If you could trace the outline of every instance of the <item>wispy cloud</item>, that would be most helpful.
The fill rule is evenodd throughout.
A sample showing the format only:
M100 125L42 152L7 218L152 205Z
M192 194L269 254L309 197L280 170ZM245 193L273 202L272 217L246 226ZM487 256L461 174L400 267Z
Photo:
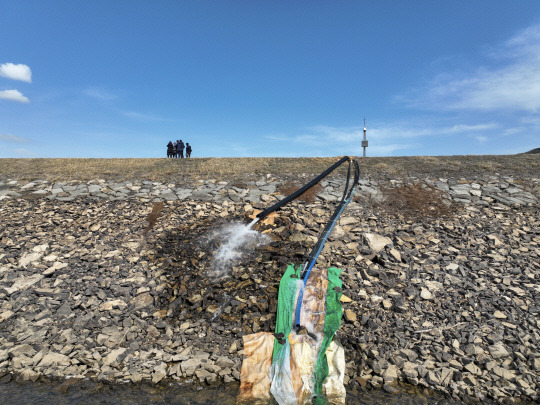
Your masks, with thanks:
M9 134L0 134L0 141L3 141L17 143L25 143L29 141L28 139L21 137Z
M389 156L401 151L420 151L424 142L433 142L434 137L437 141L467 138L474 139L483 142L489 139L491 132L498 129L499 125L495 122L477 123L472 124L464 123L452 125L438 125L437 122L431 124L423 122L402 122L400 123L388 123L375 125L367 129L367 138L369 142L368 153L372 156ZM360 155L364 152L361 143L363 136L363 125L348 127L336 127L325 125L316 125L296 135L276 134L264 136L264 139L274 142L284 142L302 145L304 151L326 151L326 155L339 155L345 153L353 155Z
M23 103L28 103L31 101L30 100L17 90L2 90L4 91L0 91L0 99L4 99Z
M397 102L402 102L409 106L428 109L489 111L506 110L531 112L535 113L540 111L540 25L536 25L526 29L491 51L487 56L494 67L483 66L466 73L445 72L434 78L427 86L396 97Z
M142 121L146 122L153 121L169 121L168 119L152 114L143 113L132 111L122 111L121 114L127 117L137 121Z
M118 96L112 92L106 89L99 87L89 87L85 89L84 88L83 93L87 96L98 100L105 101L110 101L118 98Z
M483 143L487 141L488 139L488 137L484 136L475 136L475 138L478 142Z
M32 79L32 75L31 70L27 65L21 64L6 63L1 65L0 66L0 76L10 79L14 80L18 80L26 82L31 83Z
M392 124L380 125L368 129L368 138L387 139L416 138L430 136L460 134L460 135L485 131L497 128L498 124L493 122L478 124L458 124L450 126L443 126L431 125L423 123L407 122L399 124ZM359 142L363 137L363 126L349 127L336 127L319 125L310 128L312 134L307 134L299 135L293 139L297 142L334 142L346 144Z
M17 155L25 157L29 157L36 156L36 152L34 150L30 150L25 148L18 148L13 151L17 154Z

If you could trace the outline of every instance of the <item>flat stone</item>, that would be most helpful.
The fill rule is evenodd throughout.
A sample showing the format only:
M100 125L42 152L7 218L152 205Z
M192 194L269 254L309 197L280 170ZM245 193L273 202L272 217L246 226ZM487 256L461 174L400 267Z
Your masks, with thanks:
M153 305L154 304L154 300L151 294L149 293L143 293L133 298L131 302L132 306L132 310L136 311Z
M123 308L127 307L127 305L123 300L117 299L115 300L111 300L103 303L99 306L99 310L102 311L110 311L115 308L119 308L123 309Z
M382 376L383 376L385 382L392 382L398 379L398 367L392 364L388 366L388 367L384 372Z
M112 350L103 360L103 364L106 365L111 365L119 360L119 357L123 355L127 349L123 348L119 348Z
M38 366L42 368L50 367L55 365L64 366L70 366L71 362L69 357L60 353L48 352L42 359L39 363Z
M429 300L433 298L433 294L427 289L426 288L422 288L421 290L420 297L426 300Z
M183 376L186 377L190 377L194 375L195 371L199 368L201 364L201 360L196 358L192 358L187 360L180 363Z
M162 362L158 366L154 368L152 375L152 384L156 384L161 381L161 380L167 376L167 368L166 364Z
M392 240L389 238L378 234L372 233L365 233L363 234L369 246L373 251L378 252L382 250L385 246L392 244Z
M347 309L344 311L344 315L347 321L351 322L355 322L357 320L357 316L356 315L352 310Z
M473 362L470 363L464 366L464 368L471 373L475 375L481 375L481 369Z
M515 372L499 366L495 366L492 371L498 376L506 380L512 380L516 378Z
M508 357L510 354L504 346L502 342L500 342L496 344L488 347L488 349L491 355L494 359L505 358L503 357Z
M11 287L4 287L5 291L10 295L18 291L24 290L35 284L45 277L41 274L37 274L29 276L22 276L15 279Z
M91 193L95 193L100 192L102 188L101 185L97 185L93 184L88 186L88 192Z
M30 264L39 261L43 255L43 253L41 252L32 252L30 253L24 254L19 261L19 266L23 267L27 267Z

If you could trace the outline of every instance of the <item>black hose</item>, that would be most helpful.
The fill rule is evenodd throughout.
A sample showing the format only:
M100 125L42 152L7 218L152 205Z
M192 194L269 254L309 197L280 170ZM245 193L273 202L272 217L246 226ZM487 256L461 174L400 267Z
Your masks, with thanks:
M333 228L336 221L342 213L343 209L349 202L359 181L360 172L358 164L356 160L350 159L348 169L347 178L343 195L341 200L320 235L316 244L310 253L307 258L306 265L306 271L317 258L322 246L325 243L328 236ZM352 183L349 189L349 182L351 167L351 161L354 166L354 174ZM303 278L304 274L300 277Z
M257 218L262 219L269 215L271 213L279 209L284 205L293 200L315 185L328 175L339 166L346 161L351 158L347 156L345 156L318 176L302 187L296 191L260 213L257 216Z

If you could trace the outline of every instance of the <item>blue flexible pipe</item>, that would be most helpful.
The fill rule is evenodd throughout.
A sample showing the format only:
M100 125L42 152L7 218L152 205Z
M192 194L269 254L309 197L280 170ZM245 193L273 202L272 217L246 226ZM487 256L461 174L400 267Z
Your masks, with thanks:
M336 209L330 221L327 225L315 247L314 251L310 254L311 260L305 264L305 267L302 271L301 277L303 281L303 284L299 293L295 315L295 323L297 328L300 327L300 316L304 289L311 271L314 266L316 261L322 250L327 239L345 208L351 201L357 184L359 179L359 170L358 163L354 160L355 170L355 174L353 183L350 190L348 190L349 177L350 173L350 165L348 170L346 186L341 203Z

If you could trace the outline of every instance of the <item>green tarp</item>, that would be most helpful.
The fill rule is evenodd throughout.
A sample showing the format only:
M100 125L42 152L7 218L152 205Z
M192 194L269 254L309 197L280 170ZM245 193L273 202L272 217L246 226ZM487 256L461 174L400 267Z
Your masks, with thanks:
M325 302L325 315L323 335L323 340L319 350L313 375L313 400L315 404L323 404L328 403L322 392L322 386L329 373L326 351L339 327L342 319L342 306L340 300L342 293L342 282L339 278L342 270L332 267L328 271L328 284ZM289 347L287 338L292 329L296 294L299 287L301 267L290 264L287 268L280 282L277 311L274 346L272 361L275 369L280 369L289 358Z
M342 294L342 282L339 277L342 270L332 267L328 269L328 286L326 298L325 319L323 336L323 341L319 350L317 361L314 373L314 404L323 404L327 402L322 393L322 386L328 375L329 370L327 360L326 351L339 327L342 319L342 307L340 299Z
M295 309L295 298L302 266L300 265L296 267L290 263L280 281L278 296L278 301L276 319L276 326L275 331L276 335L282 334L284 340L286 340L292 328L293 316ZM276 338L274 342L273 358L273 362L275 362L277 358L283 358L279 353L283 350L285 345L279 343L279 339Z

